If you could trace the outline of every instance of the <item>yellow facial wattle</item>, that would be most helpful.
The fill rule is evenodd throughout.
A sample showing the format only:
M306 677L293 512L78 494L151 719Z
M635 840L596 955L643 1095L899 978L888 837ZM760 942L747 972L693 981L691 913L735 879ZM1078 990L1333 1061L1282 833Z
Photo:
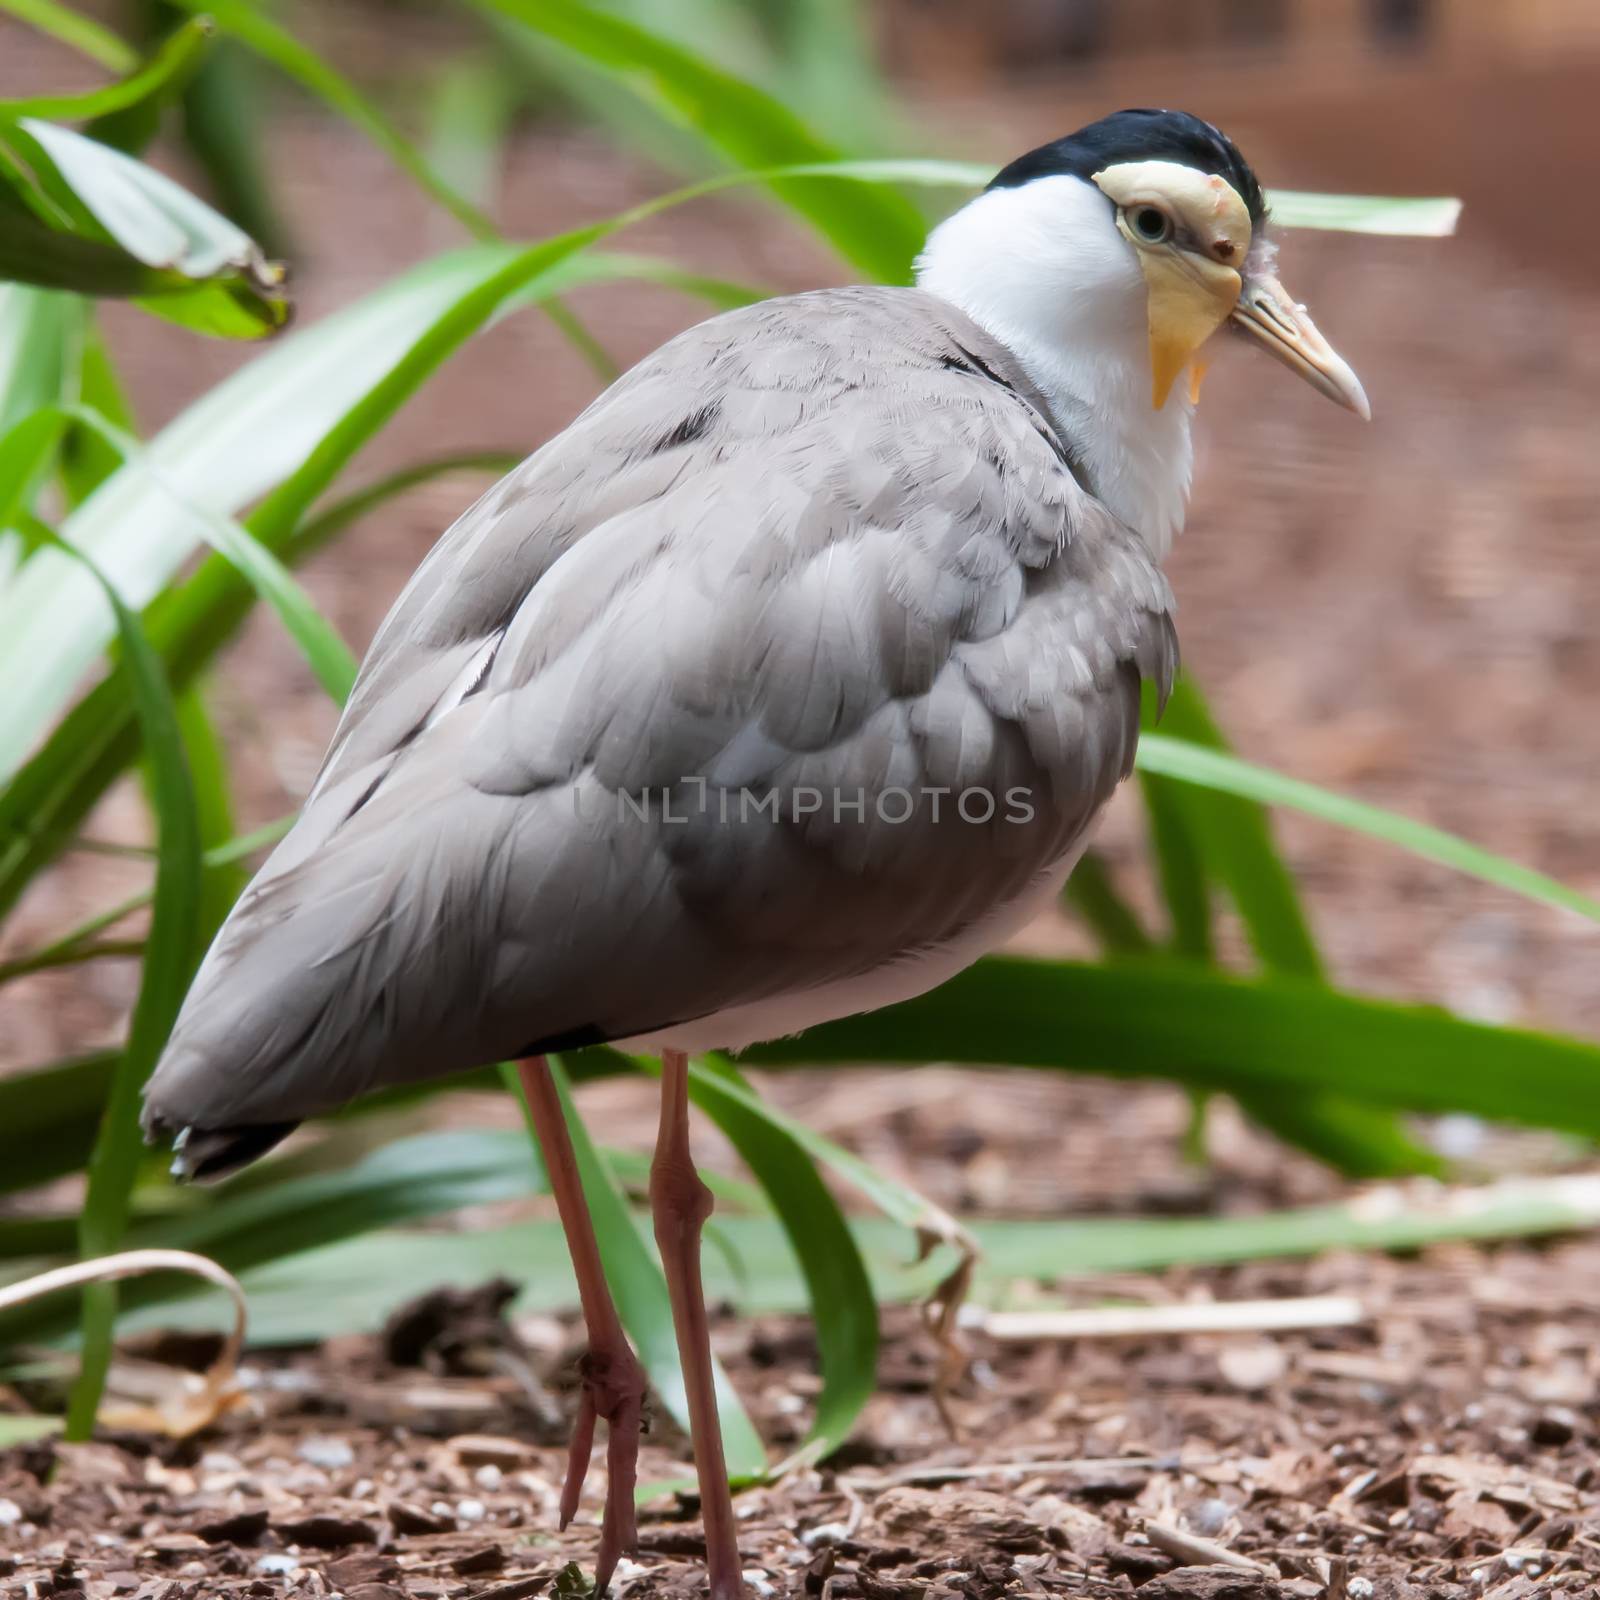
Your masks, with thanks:
M1192 257L1174 252L1166 254L1148 253L1140 259L1148 289L1148 322L1153 406L1162 410L1178 377L1188 368L1199 350L1233 313L1243 285L1239 273L1220 264L1196 262Z
M1241 266L1249 250L1253 225L1245 202L1223 178L1175 162L1153 161L1114 165L1094 175L1094 181L1117 207L1117 228L1134 248L1147 288L1147 313L1153 406L1163 408L1178 378L1193 362L1197 352L1234 312L1242 291ZM1145 206L1170 219L1167 237L1140 236L1127 222Z

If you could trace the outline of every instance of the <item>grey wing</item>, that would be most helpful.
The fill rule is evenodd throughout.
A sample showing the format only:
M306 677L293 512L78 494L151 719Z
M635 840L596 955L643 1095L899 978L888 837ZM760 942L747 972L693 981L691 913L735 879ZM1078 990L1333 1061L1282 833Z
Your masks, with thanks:
M943 303L914 291L854 290L795 297L717 319L664 347L469 512L422 566L380 631L301 820L242 898L205 962L148 1095L147 1120L167 1126L271 1123L328 1109L382 1083L418 1079L526 1051L632 1036L849 979L958 938L1064 858L1133 761L1141 678L1169 684L1176 660L1167 584L1139 541L1080 488L1028 385L999 347Z

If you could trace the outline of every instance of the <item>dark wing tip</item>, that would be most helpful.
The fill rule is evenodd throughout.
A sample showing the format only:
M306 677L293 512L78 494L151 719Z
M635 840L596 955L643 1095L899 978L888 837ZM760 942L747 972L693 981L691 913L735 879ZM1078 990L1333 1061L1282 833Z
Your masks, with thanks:
M218 1179L240 1169L277 1145L300 1125L298 1120L218 1129L200 1129L191 1125L181 1130L173 1141L172 1176L181 1182L204 1182ZM162 1131L159 1120L146 1123L147 1138Z

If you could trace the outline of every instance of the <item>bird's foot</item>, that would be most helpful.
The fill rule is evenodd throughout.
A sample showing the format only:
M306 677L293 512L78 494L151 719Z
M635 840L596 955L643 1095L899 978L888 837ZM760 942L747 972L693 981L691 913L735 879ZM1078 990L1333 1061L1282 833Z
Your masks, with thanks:
M642 1367L625 1340L619 1340L615 1346L593 1346L580 1361L582 1394L570 1444L567 1473L561 1500L559 1526L564 1531L576 1512L589 1465L597 1419L607 1422L607 1486L595 1575L595 1594L603 1596L620 1557L637 1549L637 1529L634 1499L646 1380Z

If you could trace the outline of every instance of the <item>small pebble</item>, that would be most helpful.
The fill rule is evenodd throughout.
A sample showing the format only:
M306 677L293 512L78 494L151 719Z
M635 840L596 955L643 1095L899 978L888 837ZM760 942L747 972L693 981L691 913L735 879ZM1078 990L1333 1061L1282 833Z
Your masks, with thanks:
M1356 1577L1348 1580L1346 1591L1351 1600L1370 1600L1374 1593L1374 1586L1371 1580L1364 1577Z
M1188 1510L1187 1519L1192 1530L1202 1537L1212 1538L1222 1530L1232 1510L1227 1503L1219 1498L1212 1497L1200 1501Z
M316 1467L332 1471L349 1467L355 1460L354 1451L346 1441L335 1437L312 1435L302 1440L297 1447L297 1456Z
M0 1498L0 1526L15 1526L23 1519L23 1511L17 1503L9 1499Z
M801 1543L809 1549L835 1545L849 1537L849 1526L842 1522L828 1522L813 1527L800 1533Z
M742 1574L745 1584L761 1600L767 1600L776 1595L777 1591L764 1572L758 1569L745 1569Z
M502 1469L495 1464L485 1464L477 1469L474 1474L474 1481L479 1488L487 1492L495 1492L502 1487L504 1476Z
M471 1523L484 1520L488 1510L482 1501L469 1498L458 1501L454 1512L461 1521Z
M267 1574L290 1575L300 1571L300 1563L296 1556L285 1552L273 1552L262 1556L255 1562L255 1570Z
M436 1517L448 1519L454 1518L456 1513L449 1503L442 1500L436 1500L429 1505L429 1512Z

